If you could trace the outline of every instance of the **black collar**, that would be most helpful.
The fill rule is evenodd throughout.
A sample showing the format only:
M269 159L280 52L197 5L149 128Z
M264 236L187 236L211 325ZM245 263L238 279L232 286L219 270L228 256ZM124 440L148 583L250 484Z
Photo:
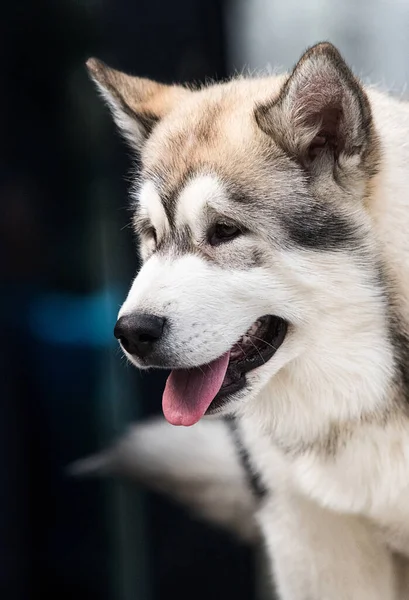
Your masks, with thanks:
M248 483L255 497L261 500L266 496L267 490L261 480L259 473L254 468L251 463L250 456L242 440L236 421L233 417L227 417L224 419L230 431L240 460L246 475Z

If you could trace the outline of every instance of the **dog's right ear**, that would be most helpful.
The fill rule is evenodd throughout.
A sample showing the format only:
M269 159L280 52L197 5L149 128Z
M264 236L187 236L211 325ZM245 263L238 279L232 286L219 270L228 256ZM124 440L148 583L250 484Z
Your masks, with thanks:
M151 132L156 123L172 110L179 101L191 93L188 89L175 85L169 85L161 84L145 78L134 77L108 67L103 62L91 57L86 64L89 74L96 84L106 102L110 108L114 119L122 134L134 149L140 151L143 144Z

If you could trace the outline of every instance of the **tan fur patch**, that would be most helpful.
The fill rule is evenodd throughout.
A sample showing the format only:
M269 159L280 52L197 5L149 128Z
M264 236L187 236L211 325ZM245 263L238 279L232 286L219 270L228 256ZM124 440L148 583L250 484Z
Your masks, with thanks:
M143 173L146 178L159 177L163 182L165 194L170 194L179 187L189 174L211 170L224 176L229 180L238 182L246 178L257 177L257 170L260 165L255 164L254 155L262 157L274 155L279 156L280 152L271 142L270 138L259 129L253 115L257 99L261 101L278 93L282 77L254 80L238 80L194 92L179 106L174 109L164 121L159 123L142 151Z

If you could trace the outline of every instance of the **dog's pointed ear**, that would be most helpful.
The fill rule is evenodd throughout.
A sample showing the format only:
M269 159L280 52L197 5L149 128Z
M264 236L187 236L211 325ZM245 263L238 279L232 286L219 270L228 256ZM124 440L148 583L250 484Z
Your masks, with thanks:
M155 125L183 98L192 93L188 89L175 85L166 85L144 78L134 77L111 68L95 58L90 58L86 64L89 74L96 84L106 102L111 110L114 120L123 135L133 148L139 151Z
M368 99L361 85L344 61L337 49L329 43L320 43L310 49L304 54L283 86L277 98L272 102L256 107L255 116L259 127L268 134L292 157L296 159L307 169L312 169L314 164L320 163L320 171L326 165L332 164L340 158L362 155L368 147L372 130L372 118Z

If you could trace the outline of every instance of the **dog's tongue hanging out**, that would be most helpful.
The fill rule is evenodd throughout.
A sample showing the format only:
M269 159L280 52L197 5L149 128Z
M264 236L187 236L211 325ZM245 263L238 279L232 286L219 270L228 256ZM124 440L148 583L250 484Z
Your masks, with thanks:
M163 396L163 412L168 422L174 425L192 426L203 416L220 389L224 380L229 362L230 351L209 364L197 368L173 370L167 380Z

